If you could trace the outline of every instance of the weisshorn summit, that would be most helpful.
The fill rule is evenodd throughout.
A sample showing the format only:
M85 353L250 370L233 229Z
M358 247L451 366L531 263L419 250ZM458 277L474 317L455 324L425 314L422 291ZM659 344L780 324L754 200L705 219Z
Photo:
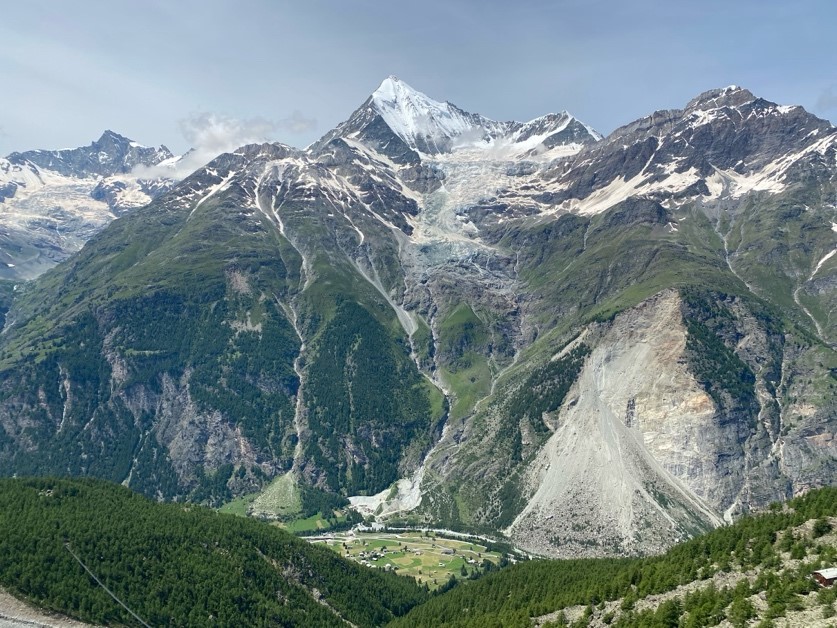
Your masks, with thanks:
M776 105L735 86L706 92L679 110L659 111L603 137L565 111L526 122L498 122L432 99L391 76L345 121L304 151L279 144L250 145L222 155L150 202L110 223L71 258L15 291L0 342L0 473L98 475L162 499L185 499L217 505L242 494L261 493L249 506L254 515L283 516L324 500L348 498L361 513L384 519L506 534L518 546L555 557L650 553L776 501L837 480L837 333L837 128L797 107Z

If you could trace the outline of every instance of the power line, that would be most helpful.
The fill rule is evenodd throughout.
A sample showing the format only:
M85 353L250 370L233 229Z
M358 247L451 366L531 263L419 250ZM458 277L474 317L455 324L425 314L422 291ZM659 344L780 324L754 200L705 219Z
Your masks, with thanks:
M117 602L146 628L152 628L144 621L121 600L104 584L70 548L69 543L65 543L64 546L73 557L96 582Z

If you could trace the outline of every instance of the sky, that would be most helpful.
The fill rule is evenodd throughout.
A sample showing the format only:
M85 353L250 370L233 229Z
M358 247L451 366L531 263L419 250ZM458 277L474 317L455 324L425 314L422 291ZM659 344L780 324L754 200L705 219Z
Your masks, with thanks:
M837 2L833 0L700 0L422 0L310 0L291 2L280 0L106 0L29 0L5 4L0 30L0 155L37 148L54 149L87 145L108 128L149 146L164 144L178 154L194 146L217 153L253 141L272 140L303 148L349 116L389 74L438 100L447 100L466 110L501 120L525 120L565 109L604 134L655 110L681 107L705 90L735 84L779 104L800 104L820 117L837 121Z

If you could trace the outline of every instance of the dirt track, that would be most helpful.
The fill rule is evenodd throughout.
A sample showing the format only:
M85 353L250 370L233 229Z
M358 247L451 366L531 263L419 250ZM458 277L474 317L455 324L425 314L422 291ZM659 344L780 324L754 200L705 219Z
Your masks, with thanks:
M54 628L85 628L91 625L85 624L57 614L49 613L31 606L21 601L9 594L4 590L0 588L0 628L31 628L35 627Z

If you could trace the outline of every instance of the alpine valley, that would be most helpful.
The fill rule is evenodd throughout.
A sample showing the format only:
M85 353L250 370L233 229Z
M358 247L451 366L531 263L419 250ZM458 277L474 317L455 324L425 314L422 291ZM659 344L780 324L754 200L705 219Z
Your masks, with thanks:
M0 161L4 257L16 287L5 291L6 322L0 340L0 474L96 476L162 500L188 500L216 507L244 495L249 514L283 518L324 503L345 503L375 519L500 535L533 554L568 558L650 554L764 507L837 481L837 128L797 107L776 105L735 86L705 92L678 110L660 111L603 136L568 113L549 114L526 123L495 121L434 100L390 76L348 119L303 151L280 144L249 145L221 156L181 181L137 179L134 168L173 159L166 149L144 149L108 132L83 155L77 151L22 153ZM64 246L37 196L59 177L69 200L48 204L71 214L79 194L102 204L97 218L77 217L71 243Z

